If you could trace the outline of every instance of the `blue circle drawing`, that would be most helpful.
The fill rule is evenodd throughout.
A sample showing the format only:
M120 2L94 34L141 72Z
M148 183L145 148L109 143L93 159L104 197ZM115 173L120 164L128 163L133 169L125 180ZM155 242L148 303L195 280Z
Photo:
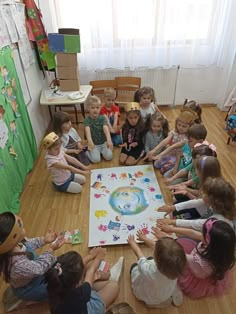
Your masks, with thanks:
M145 191L144 190L134 186L128 186L126 187L120 187L115 190L110 194L109 203L113 209L117 212L122 215L133 215L138 214L144 211L149 205L149 200L147 195Z

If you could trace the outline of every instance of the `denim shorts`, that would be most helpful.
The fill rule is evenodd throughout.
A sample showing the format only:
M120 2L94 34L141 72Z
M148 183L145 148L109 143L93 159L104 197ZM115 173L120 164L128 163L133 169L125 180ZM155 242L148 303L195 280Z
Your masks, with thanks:
M92 290L91 293L90 301L87 304L87 306L88 314L104 314L105 312L105 305L103 301L99 295L95 290Z
M66 192L70 184L74 179L74 174L71 174L71 176L66 182L61 185L58 185L53 182L52 182L55 188L60 191L62 192Z

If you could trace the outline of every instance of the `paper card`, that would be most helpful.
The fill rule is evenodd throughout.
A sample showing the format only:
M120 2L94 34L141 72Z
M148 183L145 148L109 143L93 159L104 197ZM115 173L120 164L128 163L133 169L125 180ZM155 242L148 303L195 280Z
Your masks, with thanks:
M108 262L102 261L101 260L98 270L103 272L106 273L110 270L110 264Z

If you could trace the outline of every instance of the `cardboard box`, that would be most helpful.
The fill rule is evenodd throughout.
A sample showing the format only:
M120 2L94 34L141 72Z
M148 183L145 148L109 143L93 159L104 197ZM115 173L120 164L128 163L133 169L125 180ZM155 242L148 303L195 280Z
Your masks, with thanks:
M56 56L57 62L57 66L78 66L77 54L75 53L57 53Z
M64 52L65 48L64 39L64 35L55 33L49 33L48 36L49 46L49 50L52 52Z
M57 77L60 79L79 79L79 70L77 66L58 66L57 69Z
M80 83L79 79L71 80L61 80L60 78L60 90L63 91L79 91L80 87Z
M76 35L80 35L80 31L79 29L69 28L59 28L58 31L59 34L63 34Z

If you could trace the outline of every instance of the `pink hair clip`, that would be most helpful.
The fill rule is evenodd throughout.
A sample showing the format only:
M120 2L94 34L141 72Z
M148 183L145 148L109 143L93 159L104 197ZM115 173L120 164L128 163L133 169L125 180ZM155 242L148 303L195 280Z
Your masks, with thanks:
M216 146L214 144L210 144L209 147L212 151L216 152Z
M202 145L206 145L209 146L210 145L208 141L204 140L204 141L200 143L197 143L193 146L195 147L193 148L198 147Z
M207 244L211 243L210 242L210 232L212 229L213 224L219 220L216 219L208 219L205 224L206 230L206 236L205 236Z

